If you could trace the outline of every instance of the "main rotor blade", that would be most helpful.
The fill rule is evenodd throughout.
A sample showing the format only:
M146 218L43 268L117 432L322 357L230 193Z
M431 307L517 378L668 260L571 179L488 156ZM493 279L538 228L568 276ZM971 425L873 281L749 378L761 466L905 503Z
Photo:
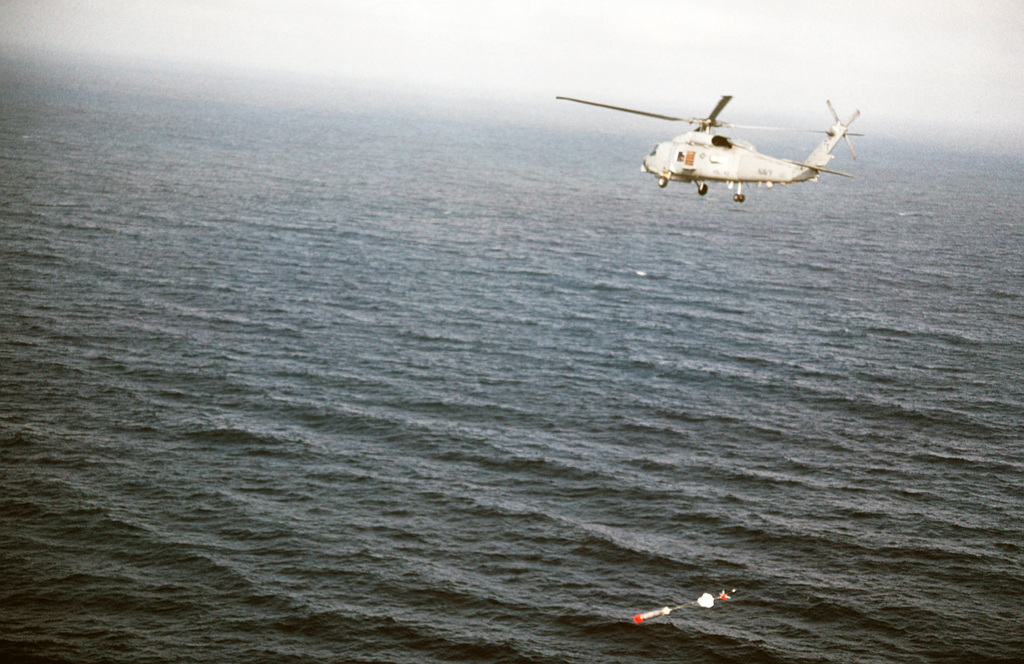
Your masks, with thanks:
M756 130L779 131L805 133L820 133L827 134L827 130L817 130L781 127L761 126L738 125L723 123L719 123L719 126L722 126L735 128Z
M710 121L710 124L714 125L717 116L729 102L733 97L730 95L723 95L716 106L706 120Z
M692 122L691 119L659 114L633 109L601 103L566 97L556 96L556 100L564 100L625 112L631 113L644 116L673 121L681 121Z
M717 126L753 130L776 131L800 133L805 133L828 134L828 130L805 129L784 127L761 126L741 125L737 125L725 123L718 123ZM860 133L848 132L846 136L864 136L864 134Z
M857 155L853 147L852 143L847 135L844 134L844 138L848 146L852 156L855 159L857 159Z

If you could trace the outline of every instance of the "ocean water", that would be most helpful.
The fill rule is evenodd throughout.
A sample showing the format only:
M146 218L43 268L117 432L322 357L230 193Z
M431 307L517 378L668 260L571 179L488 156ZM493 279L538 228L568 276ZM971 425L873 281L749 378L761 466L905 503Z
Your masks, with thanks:
M834 167L859 175L749 193L742 206L720 185L700 199L689 185L660 189L638 166L651 141L674 134L654 121L647 135L536 125L495 114L452 114L401 107L265 103L165 85L150 88L89 68L60 73L5 60L0 91L0 659L4 662L995 662L1024 658L1024 218L1018 157L864 136L855 163L840 145ZM726 589L736 592L710 609L691 606L637 626L632 615Z

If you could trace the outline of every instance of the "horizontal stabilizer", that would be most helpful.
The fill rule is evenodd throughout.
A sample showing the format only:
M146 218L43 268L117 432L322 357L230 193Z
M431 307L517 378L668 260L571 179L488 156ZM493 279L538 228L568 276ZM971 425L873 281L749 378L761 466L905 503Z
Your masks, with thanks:
M785 160L790 163L810 169L817 171L852 178L856 176L849 174L809 164L795 161Z

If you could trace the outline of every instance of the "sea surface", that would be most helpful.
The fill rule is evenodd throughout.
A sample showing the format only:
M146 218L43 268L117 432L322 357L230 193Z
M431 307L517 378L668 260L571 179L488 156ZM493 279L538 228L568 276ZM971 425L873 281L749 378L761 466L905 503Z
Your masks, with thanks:
M1024 161L956 142L930 145L888 136L864 108L856 162L840 143L832 167L858 175L770 190L750 188L742 205L720 184L700 198L690 184L661 188L638 168L651 143L683 131L652 120L645 133L518 121L512 112L446 112L406 105L304 102L216 93L218 89L85 67L48 68L5 59L0 70L0 662L260 662L515 663L722 662L1012 662L1024 656ZM734 589L732 599L636 624L632 615ZM792 159L810 153L817 139L803 135L774 151ZM552 98L551 116L581 112Z

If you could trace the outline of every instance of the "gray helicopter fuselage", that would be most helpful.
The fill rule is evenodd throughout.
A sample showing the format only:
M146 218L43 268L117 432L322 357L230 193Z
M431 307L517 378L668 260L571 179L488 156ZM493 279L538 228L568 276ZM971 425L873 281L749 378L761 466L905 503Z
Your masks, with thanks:
M806 181L818 177L817 171L799 164L761 154L750 143L695 130L659 144L643 161L642 170L670 180L688 182L714 181L729 182L786 183Z
M558 99L670 121L681 121L696 125L698 129L658 144L642 163L642 171L657 175L659 187L665 187L671 181L696 182L698 194L704 196L708 191L707 181L725 182L731 190L735 184L734 201L742 203L745 199L743 192L744 184L751 183L770 188L777 184L786 184L818 179L819 174L823 172L849 177L854 176L825 167L834 156L830 154L838 141L845 139L855 160L856 154L849 140L847 128L860 114L859 109L843 124L830 101L826 102L835 121L825 132L826 137L804 161L795 161L776 158L761 154L751 144L724 136L712 134L711 130L718 127L739 127L718 119L718 115L733 97L724 94L707 118L678 117L569 97L555 97Z

